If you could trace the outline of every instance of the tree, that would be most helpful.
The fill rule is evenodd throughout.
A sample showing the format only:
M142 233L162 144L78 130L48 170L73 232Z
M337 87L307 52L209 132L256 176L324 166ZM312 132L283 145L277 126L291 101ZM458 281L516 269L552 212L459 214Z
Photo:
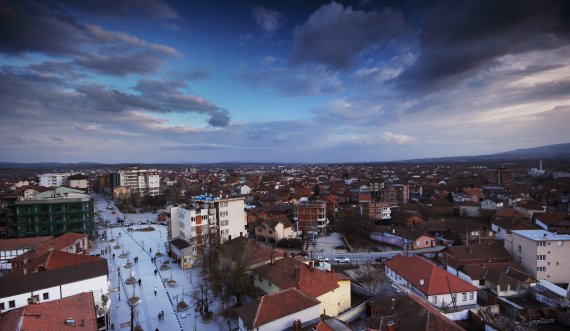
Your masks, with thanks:
M217 323L219 327L220 330L226 327L227 327L228 331L231 331L235 329L239 326L238 323L238 317L234 309L234 308L229 307L225 307L227 308L222 310L217 314L218 320L217 318Z
M210 305L215 302L215 297L212 285L211 283L203 279L191 294L192 301L196 307L196 311L201 313L202 317L207 320L212 318L213 314L209 309Z

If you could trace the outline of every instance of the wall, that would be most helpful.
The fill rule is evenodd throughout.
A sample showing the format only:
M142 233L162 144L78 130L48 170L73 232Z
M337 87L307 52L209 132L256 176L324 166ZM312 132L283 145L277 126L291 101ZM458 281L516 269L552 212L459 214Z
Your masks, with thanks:
M100 276L81 281L48 288L32 292L28 292L5 298L0 298L0 302L4 302L6 310L1 311L3 312L28 305L27 299L35 295L39 295L40 302L45 302L59 299L81 293L91 291L101 293L108 293L107 275ZM15 299L15 308L8 308L8 302ZM43 293L49 293L49 299L43 300Z
M303 322L309 321L318 318L321 310L320 305L316 305L295 313L275 320L271 322L258 327L254 329L250 329L246 327L240 318L239 323L240 330L272 331L278 330L282 330L292 328L294 321L299 319Z

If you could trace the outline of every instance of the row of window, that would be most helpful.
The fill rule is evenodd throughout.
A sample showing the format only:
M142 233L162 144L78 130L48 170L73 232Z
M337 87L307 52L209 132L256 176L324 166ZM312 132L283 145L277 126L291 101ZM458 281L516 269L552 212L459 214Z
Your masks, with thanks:
M229 225L229 220L224 220L220 221L220 226L225 226Z
M15 300L9 300L7 303L9 309L15 308ZM50 293L46 292L42 294L42 299L45 300L49 300L49 294ZM4 302L0 302L0 311L6 310L6 303ZM33 299L38 302L39 302L39 295L35 295L31 297Z
M227 211L221 211L220 213L220 217L225 217L229 215L229 212Z
M474 300L474 292L471 292L467 293L461 293L462 302L463 301L467 301L467 298L469 294L469 300L472 301ZM452 293L451 295L452 299L453 302L457 302L457 295L456 293ZM432 300L433 304L437 304L438 302L438 296L432 296Z

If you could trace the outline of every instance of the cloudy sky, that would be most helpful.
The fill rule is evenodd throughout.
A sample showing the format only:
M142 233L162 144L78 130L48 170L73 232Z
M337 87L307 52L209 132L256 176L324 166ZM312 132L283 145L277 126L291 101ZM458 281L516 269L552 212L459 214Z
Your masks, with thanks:
M570 141L570 0L404 1L344 1L332 2L297 0L252 1L68 0L17 1L1 0L0 11L0 161L15 162L219 162L223 161L336 162L383 161L427 157L484 154Z

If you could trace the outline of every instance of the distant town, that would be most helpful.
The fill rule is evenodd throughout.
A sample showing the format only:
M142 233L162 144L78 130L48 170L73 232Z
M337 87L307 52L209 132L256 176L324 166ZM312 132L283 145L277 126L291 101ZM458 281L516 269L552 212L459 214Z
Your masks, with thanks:
M561 159L468 163L470 162L378 164L273 165L269 164L192 164L153 168L143 165L103 166L91 165L85 169L3 169L0 184L0 324L3 330L51 329L116 330L399 330L427 329L458 330L566 330L570 325L570 186L570 164Z

